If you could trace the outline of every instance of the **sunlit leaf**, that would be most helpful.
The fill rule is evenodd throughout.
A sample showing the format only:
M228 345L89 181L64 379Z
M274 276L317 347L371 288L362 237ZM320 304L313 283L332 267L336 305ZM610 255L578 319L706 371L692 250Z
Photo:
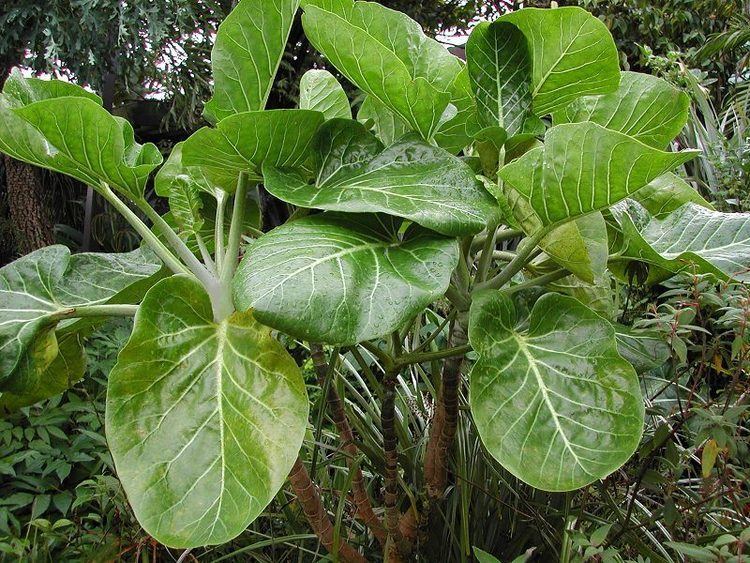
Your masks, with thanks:
M326 119L341 118L351 119L352 115L348 97L339 83L331 73L325 70L311 69L302 76L300 83L299 108L321 112Z
M608 322L573 298L550 293L543 296L534 304L526 331L519 328L512 302L499 291L480 293L473 301L470 313L469 339L480 358L471 370L470 405L479 433L489 452L511 473L536 488L552 491L573 490L605 477L625 463L637 448L643 428L644 407L635 370L618 354L614 329Z
M353 344L385 335L400 327L430 303L444 294L458 259L458 242L414 226L399 236L400 221L384 216L326 213L293 221L272 231L249 245L233 282L234 301L239 310L252 309L259 320L282 331L307 340L337 344Z
M185 276L173 276L158 283L148 292L136 316L133 333L109 377L106 417L107 438L122 486L143 529L169 547L194 547L227 542L242 532L262 512L283 484L300 448L307 423L308 401L303 378L293 359L271 335L270 330L256 322L251 313L236 314L218 324L214 322L210 299L198 282Z

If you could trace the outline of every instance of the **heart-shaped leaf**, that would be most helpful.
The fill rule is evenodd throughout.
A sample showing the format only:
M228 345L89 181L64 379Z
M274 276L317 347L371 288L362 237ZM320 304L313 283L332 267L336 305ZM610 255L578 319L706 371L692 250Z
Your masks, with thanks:
M400 221L384 216L325 213L297 220L273 230L249 246L233 281L234 302L239 310L252 309L259 320L282 331L310 341L349 345L383 336L399 328L430 303L444 294L458 259L458 241L440 236L415 226L410 227L403 236L399 236Z
M451 85L463 67L461 61L433 39L426 37L419 24L403 14L373 2L309 0L302 3L304 11L303 24L307 39L343 74L358 87L391 109L425 139L430 139L440 126L443 114L451 100Z
M189 169L199 168L209 185L220 187L231 194L235 189L240 172L246 172L251 179L259 182L262 178L260 172L262 164L294 167L302 165L310 156L310 146L315 133L323 120L321 112L304 110L269 110L240 113L225 118L214 128L204 127L189 137L182 146L182 164Z
M359 123L348 120L332 120L322 126L316 140L318 171L315 185L308 184L304 177L297 172L266 165L263 169L266 190L280 199L297 206L349 212L381 212L409 219L423 226L449 236L472 234L481 231L498 211L496 202L476 177L472 169L460 159L439 148L413 137L408 137L383 150L378 140Z
M610 129L622 132L654 148L663 149L679 134L687 121L690 102L689 96L664 80L650 75L632 72L622 72L620 85L616 92L597 96L586 96L575 101L554 115L555 124L590 121Z
M574 490L606 476L624 464L637 448L643 429L644 407L635 370L618 354L614 329L608 322L573 298L549 293L540 298L534 305L526 332L519 329L512 301L500 292L481 292L473 301L470 312L469 340L480 357L471 370L470 404L479 434L488 450L508 471L535 488L551 491Z
M205 115L214 123L234 114L264 109L276 75L300 0L241 0L219 27L211 56L214 81L214 98L206 104Z
M512 188L509 192L509 198L519 221L528 233L534 232L542 226L554 225L588 213L605 209L639 190L661 175L694 157L697 151L665 152L650 147L631 137L590 122L553 126L547 133L543 147L535 148L503 167L499 174Z
M0 150L14 158L71 176L97 189L104 183L131 199L142 199L145 186L151 172L163 161L156 146L150 143L142 145L135 143L133 129L127 121L112 115L103 108L99 98L76 86L52 81L27 80L14 73L8 80L0 99Z
M543 116L566 106L577 98L586 95L605 94L616 90L620 81L619 58L613 38L603 22L579 7L562 7L557 9L544 9L528 8L504 15L500 20L517 26L527 38L532 58L532 87L533 109L536 115Z
M84 253L72 255L66 246L57 245L44 248L27 255L0 269L0 351L0 389L7 383L33 346L36 354L44 352L46 363L36 358L38 369L44 369L57 356L54 328L61 319L73 316L74 308L111 302L123 292L148 283L162 266L150 251L138 250L123 254ZM34 343L40 337L47 342Z
M503 21L482 22L473 29L466 47L467 65L477 103L480 122L483 127L499 126L505 128L508 138L521 132L526 116L531 112L531 59L526 38L522 31L511 23Z
M307 423L308 401L303 378L293 359L271 335L270 330L256 322L251 313L236 314L218 324L214 323L210 299L198 282L186 276L173 276L158 283L147 293L135 319L134 330L109 377L105 431L119 477L139 522L149 534L170 547L194 547L227 542L242 532L268 505L285 481L300 448Z
M329 71L318 69L311 69L302 76L300 83L299 108L309 110L321 112L326 119L341 118L351 119L352 115L348 97L335 77Z

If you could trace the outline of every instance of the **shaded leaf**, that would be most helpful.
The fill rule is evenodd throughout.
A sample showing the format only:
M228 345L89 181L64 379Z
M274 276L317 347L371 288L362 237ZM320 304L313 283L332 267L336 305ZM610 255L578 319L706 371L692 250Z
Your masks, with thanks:
M375 134L384 145L389 146L409 131L409 125L385 105L376 98L368 95L365 98L357 114L357 118L360 122L365 123L371 120L373 129Z
M652 215L657 218L665 217L686 203L691 202L712 210L712 205L705 200L700 194L685 181L671 172L658 177L643 188L632 194L631 198L639 203Z
M297 220L273 230L249 246L233 281L234 301L239 310L252 309L259 320L284 332L310 341L346 345L380 337L400 327L430 303L444 294L458 259L458 243L413 225L399 238L400 221L384 216L325 213Z
M660 367L670 359L670 346L655 332L635 329L619 324L614 324L619 354L630 363L639 374Z

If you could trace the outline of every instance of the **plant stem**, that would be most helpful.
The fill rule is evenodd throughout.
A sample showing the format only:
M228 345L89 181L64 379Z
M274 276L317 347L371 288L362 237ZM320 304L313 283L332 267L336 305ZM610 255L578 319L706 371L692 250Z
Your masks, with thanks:
M166 239L172 248L194 276L208 289L216 279L187 246L185 243L156 211L144 200L141 202L136 202L140 208L158 230Z
M400 513L397 505L398 499L398 463L397 440L395 429L395 389L397 374L396 370L388 369L385 374L383 382L383 393L381 411L381 424L385 465L384 477L385 487L384 499L386 528L389 540L397 545L401 542L399 525Z
M394 364L394 360L389 354L382 350L376 345L368 341L364 341L359 344L377 358L380 363L383 370L387 372L387 371L391 370Z
M74 307L60 311L51 315L52 320L60 320L72 318L111 316L134 316L138 309L139 305L109 304L103 305L94 305Z
M505 290L504 291L508 294L514 293L531 287L543 286L568 276L570 272L564 269L560 269L526 281L510 287Z
M490 264L491 264L496 243L496 236L498 228L498 225L494 224L488 227L487 235L480 257L477 269L476 279L480 282L484 281L486 279Z
M224 259L224 219L227 202L227 195L222 189L217 192L217 205L215 219L214 235L215 241L215 255L216 269L217 273L221 272Z
M129 206L116 195L107 184L102 183L100 192L103 196L129 223L169 269L176 273L190 274L190 272L179 260L158 238L135 213L131 210Z
M249 181L248 176L245 172L241 172L239 178L233 202L233 210L230 231L226 251L224 255L220 277L222 284L228 284L231 280L236 270L237 266L245 212L246 197Z
M491 279L476 286L476 290L489 289L499 289L511 280L513 276L524 268L532 255L536 250L537 246L547 233L547 229L543 229L524 240L513 260L496 276Z
M402 367L408 365L433 361L449 358L456 356L463 356L472 350L472 347L468 344L465 345L439 350L433 352L417 353L411 353L398 357L395 361L396 367Z
M297 458L291 471L289 477L290 482L310 525L322 544L332 555L337 556L345 563L366 563L366 559L344 540L338 539L338 551L334 554L335 542L333 525L324 507L317 487L311 479L301 460Z
M338 431L341 442L341 448L345 452L347 464L350 470L354 467L354 474L352 480L352 488L357 514L370 529L380 544L384 546L386 541L386 532L380 520L374 512L365 484L363 475L359 465L355 463L359 452L355 443L354 434L344 408L344 404L332 382L326 380L329 376L329 367L322 348L319 344L311 344L310 349L319 384L323 389L327 389L326 398L331 417Z
M216 267L214 262L208 249L202 236L197 232L195 232L195 238L205 265L208 270L214 275L216 275Z
M424 472L428 498L434 501L440 500L447 484L447 470L450 451L457 430L458 414L458 398L461 381L461 368L465 354L447 357L442 370L442 380L435 413L430 428L428 444L426 450L424 466ZM459 350L466 346L467 336L461 322L454 322L449 338L449 346L455 346L454 350Z

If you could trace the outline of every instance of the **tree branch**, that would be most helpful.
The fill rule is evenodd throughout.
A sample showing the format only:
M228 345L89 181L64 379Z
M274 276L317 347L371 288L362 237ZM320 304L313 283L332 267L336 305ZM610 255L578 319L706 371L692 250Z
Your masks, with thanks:
M338 431L341 442L341 448L345 452L347 465L351 471L359 452L356 445L353 432L344 408L344 404L334 385L329 381L326 399L331 417ZM386 531L379 518L374 512L365 484L361 469L356 464L352 481L352 489L357 516L366 524L381 545L385 545L386 539ZM326 380L329 370L322 347L318 344L311 344L310 349L320 388L326 389Z
M335 542L333 525L323 505L318 489L311 479L301 460L297 457L289 477L290 482L311 527L323 546L332 554L339 557L344 563L366 563L366 559L350 545L341 539L338 543L338 551L335 552Z

